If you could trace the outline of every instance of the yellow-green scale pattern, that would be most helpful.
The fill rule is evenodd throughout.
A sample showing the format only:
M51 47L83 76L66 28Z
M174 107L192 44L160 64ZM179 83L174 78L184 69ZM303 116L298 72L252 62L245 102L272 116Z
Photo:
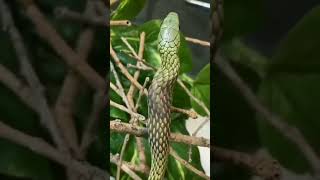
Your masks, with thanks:
M163 179L166 171L170 147L169 149L170 126L171 120L170 116L171 112L172 94L174 84L176 81L179 73L180 65L178 54L180 44L179 23L178 15L171 11L164 20L160 28L158 39L158 48L161 58L161 65L155 75L149 88L148 101L148 120L147 125L149 136L149 141L151 149L152 161L151 169L148 180L159 180Z

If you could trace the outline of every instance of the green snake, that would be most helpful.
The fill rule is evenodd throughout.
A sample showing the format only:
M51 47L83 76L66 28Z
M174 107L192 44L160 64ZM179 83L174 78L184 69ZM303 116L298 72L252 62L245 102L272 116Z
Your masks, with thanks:
M180 44L179 23L178 15L171 11L163 21L158 37L158 49L161 59L161 63L160 67L155 74L150 86L148 96L148 112L149 116L147 125L149 136L149 141L151 149L152 160L151 169L148 180L162 180L165 174L170 150L169 143L171 118L170 120L172 97L172 93L174 84L176 81L179 73L180 65L178 54Z

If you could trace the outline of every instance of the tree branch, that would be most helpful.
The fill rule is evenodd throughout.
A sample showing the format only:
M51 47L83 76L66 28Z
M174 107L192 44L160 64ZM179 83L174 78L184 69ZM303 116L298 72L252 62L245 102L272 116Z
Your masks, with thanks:
M146 128L141 127L133 125L127 123L123 123L118 121L110 121L110 131L112 131L120 133L127 133L140 137L147 137L148 133ZM171 133L170 141L175 142L177 142L187 144L196 145L194 146L210 147L210 140L200 137L194 137L186 135L174 133Z
M44 94L43 93L43 87L35 72L32 67L28 58L28 54L25 46L21 36L19 32L15 26L11 13L8 7L4 1L0 0L0 5L3 22L9 34L11 39L17 55L20 62L20 71L22 75L23 75L30 86L30 88L33 98L32 100L36 109L39 114L42 123L44 127L48 129L54 141L58 146L61 151L67 152L65 144L66 144L58 127L51 111L48 105Z

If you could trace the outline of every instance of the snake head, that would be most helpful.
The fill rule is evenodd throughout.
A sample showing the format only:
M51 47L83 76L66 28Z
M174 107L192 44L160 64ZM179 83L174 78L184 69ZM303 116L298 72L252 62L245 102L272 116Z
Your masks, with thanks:
M163 22L160 28L160 32L158 38L159 43L158 48L161 54L162 51L168 51L168 50L177 52L178 49L180 45L179 23L179 19L178 14L174 12L170 12L163 21Z

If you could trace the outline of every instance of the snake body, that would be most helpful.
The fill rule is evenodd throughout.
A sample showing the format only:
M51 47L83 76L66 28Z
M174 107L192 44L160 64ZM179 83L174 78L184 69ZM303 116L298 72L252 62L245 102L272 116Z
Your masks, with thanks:
M161 65L155 74L149 89L148 100L148 112L149 116L147 125L149 136L149 141L151 149L152 161L150 174L148 180L160 180L164 177L166 170L170 148L169 149L170 126L171 121L170 117L171 111L172 96L173 86L177 79L179 73L180 63L178 55L179 45L180 47L179 22L178 15L171 11L163 21L158 37L158 49L161 59Z

